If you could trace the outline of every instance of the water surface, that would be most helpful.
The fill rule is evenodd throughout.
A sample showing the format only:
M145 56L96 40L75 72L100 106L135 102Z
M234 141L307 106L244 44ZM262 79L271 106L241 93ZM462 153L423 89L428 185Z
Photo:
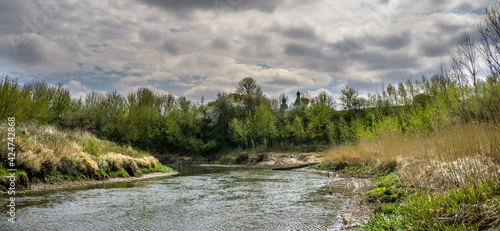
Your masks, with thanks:
M15 225L11 225L6 216L0 222L0 227L17 230L335 230L341 227L337 217L344 204L344 200L339 197L327 196L329 189L339 193L349 187L346 179L329 178L317 173L242 168L183 166L178 168L180 175L132 182L126 182L25 194L16 196L17 221ZM0 210L4 215L7 211L6 203L9 198L4 195L2 199L4 205Z

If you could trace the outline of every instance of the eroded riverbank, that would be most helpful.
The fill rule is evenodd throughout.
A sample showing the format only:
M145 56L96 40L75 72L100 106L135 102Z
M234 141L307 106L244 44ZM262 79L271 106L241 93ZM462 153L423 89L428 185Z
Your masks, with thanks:
M29 184L27 188L20 189L16 190L16 194L22 194L26 193L43 191L47 190L64 189L86 186L105 184L111 183L122 182L131 182L139 180L168 176L178 174L174 171L172 172L160 172L146 173L138 177L128 177L124 178L120 177L114 178L106 178L102 180L92 179L81 180L73 181L59 181L52 184L48 183L41 183ZM0 192L4 195L8 192Z

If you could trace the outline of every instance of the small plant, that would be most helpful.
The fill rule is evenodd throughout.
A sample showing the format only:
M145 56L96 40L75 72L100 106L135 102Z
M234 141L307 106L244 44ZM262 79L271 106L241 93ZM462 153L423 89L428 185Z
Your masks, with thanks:
M87 178L86 177L83 173L76 171L74 171L73 174L76 178L83 179Z
M156 167L152 168L151 167L151 171L156 172L169 172L173 171L173 169L169 167L165 166L164 166L160 163L158 163Z
M389 176L385 177L381 180L376 183L376 185L377 187L390 186L394 184L395 184L396 178L396 177L392 175L393 176Z
M105 178L109 178L109 176L103 169L99 169L99 173Z
M63 175L64 180L72 182L70 181L74 181L74 177L70 175Z
M117 173L118 176L123 177L130 177L130 176L124 168L120 168Z

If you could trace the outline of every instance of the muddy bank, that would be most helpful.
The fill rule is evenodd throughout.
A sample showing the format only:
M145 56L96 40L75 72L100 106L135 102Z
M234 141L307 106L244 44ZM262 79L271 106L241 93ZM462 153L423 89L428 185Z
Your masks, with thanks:
M108 183L123 182L130 182L138 180L149 179L151 178L167 176L177 174L177 172L161 172L145 173L141 175L143 176L137 177L128 177L124 178L120 177L112 178L107 178L103 180L90 179L73 181L62 181L56 182L52 184L44 183L39 183L31 184L25 189L20 189L16 190L16 194L20 194L30 192L59 189L63 189L82 186L86 186L104 184ZM6 194L7 192L2 191L1 194Z

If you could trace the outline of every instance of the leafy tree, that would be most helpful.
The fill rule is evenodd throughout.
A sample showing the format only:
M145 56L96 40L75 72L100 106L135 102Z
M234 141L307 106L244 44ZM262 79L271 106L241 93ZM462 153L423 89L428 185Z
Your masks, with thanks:
M359 104L358 93L359 90L353 88L348 85L344 85L346 86L341 89L342 96L341 94L340 98L339 98L345 110L351 110L355 109L358 105Z
M231 134L231 138L234 142L241 143L245 143L245 147L248 148L248 141L249 131L246 123L237 119L238 118L233 118L233 119L229 124L229 133Z
M250 77L245 77L245 78L239 81L236 87L236 93L240 94L245 105L247 111L253 111L254 108L259 105L261 101L266 100L265 96L263 94L261 86L252 78Z

